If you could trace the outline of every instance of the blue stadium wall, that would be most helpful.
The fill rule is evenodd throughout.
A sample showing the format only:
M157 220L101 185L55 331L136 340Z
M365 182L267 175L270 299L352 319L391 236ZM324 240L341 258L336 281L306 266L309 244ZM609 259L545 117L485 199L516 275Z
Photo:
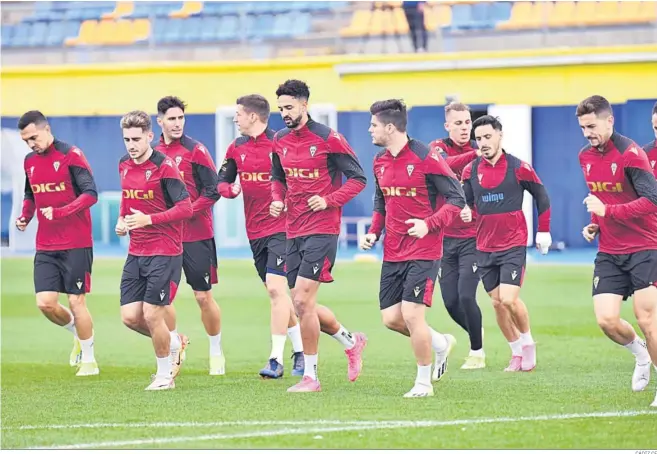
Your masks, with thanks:
M581 238L581 229L590 219L581 203L587 192L578 163L577 154L580 148L586 144L574 115L574 106L554 107L537 107L532 109L533 164L547 188L552 200L552 234L554 241L564 241L569 248L590 246ZM100 191L120 190L117 168L118 159L126 152L118 128L119 116L95 116L91 117L51 117L51 124L58 138L76 145L84 150L94 171ZM650 124L651 110L656 100L637 100L614 106L617 130L642 145L654 139ZM348 140L359 157L367 175L371 176L372 160L377 148L372 145L367 131L370 115L366 112L343 112L338 114L339 130ZM442 106L412 108L409 113L409 135L425 142L444 136L444 112ZM213 114L196 115L190 114L187 119L186 133L204 143L215 154L215 118ZM367 188L355 199L345 207L344 214L348 216L367 216L371 214L373 191L373 186L368 184ZM17 119L13 117L2 117L2 128L15 128ZM273 114L269 125L276 130L284 126L279 115ZM6 204L3 202L3 218L6 214Z

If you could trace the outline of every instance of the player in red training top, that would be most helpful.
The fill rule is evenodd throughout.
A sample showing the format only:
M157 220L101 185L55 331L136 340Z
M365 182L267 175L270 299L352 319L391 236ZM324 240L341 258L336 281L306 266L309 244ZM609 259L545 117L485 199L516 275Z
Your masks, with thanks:
M272 141L275 131L267 127L270 111L270 104L262 95L253 94L237 98L234 121L242 136L234 140L229 146L219 173L219 190L222 197L233 199L242 192L247 234L252 250L255 267L269 294L270 300L271 353L267 364L259 373L262 377L275 379L283 377L284 370L283 361L286 333L291 339L294 348L292 376L304 376L303 346L300 329L293 305L287 291L285 267L286 249L286 218L284 214L278 217L269 216L269 207L272 201L270 176L272 155ZM240 183L235 182L239 175Z
M542 254L547 254L552 241L550 233L550 202L547 192L533 168L527 163L505 152L502 147L502 125L497 118L487 115L477 119L473 125L476 140L482 155L463 170L464 190L467 202L477 216L477 262L477 268L485 290L491 296L499 327L512 349L512 357L506 371L532 371L536 366L536 346L530 332L529 318L526 306L518 297L524 277L528 236L526 219L522 209L524 191L529 192L533 196L538 212L538 226L535 243ZM470 221L473 214L463 211L461 215L464 221Z
M591 223L583 228L583 236L589 242L599 235L599 251L595 260L592 289L595 314L600 328L611 340L626 347L635 357L635 367L632 379L633 392L646 389L650 379L651 361L657 366L657 247L657 184L649 161L645 153L636 143L614 131L614 119L611 105L604 97L595 95L583 100L578 106L576 112L580 126L590 145L580 150L579 161L590 193L584 201L591 216ZM620 318L621 302L633 294L634 312L639 326L646 337L646 342L638 337L632 325ZM653 405L657 407L657 395Z
M321 282L333 282L331 272L336 257L338 237L340 232L342 207L365 188L366 180L362 167L350 146L341 134L311 119L308 113L309 88L303 81L289 80L277 88L278 108L287 127L277 133L274 139L272 161L272 203L269 210L275 218L287 208L286 274L295 308L300 320L304 351L305 374L300 382L287 390L291 392L314 392L322 390L317 375L319 329L343 343L348 360L348 377L350 381L356 381L362 368L362 353L367 341L363 333L351 333L338 322L331 311L317 306L317 294ZM348 180L343 184L343 174Z
M170 351L181 349L179 336L171 334L165 320L167 306L173 302L181 277L183 258L183 222L193 216L193 210L191 200L175 162L160 152L153 150L150 145L153 135L150 116L142 111L134 111L125 115L120 122L127 153L120 161L119 170L122 192L120 215L115 230L119 236L130 234L128 256L124 266L121 282L121 314L124 324L138 333L151 337L157 360L157 371L152 382L145 390L158 390L174 388L173 364L170 359Z
M657 101L652 110L652 126L654 134L656 139L643 146L643 148L647 155L652 169L654 174L655 170L655 164L657 164Z
M80 149L54 138L47 119L40 111L31 111L24 114L17 122L21 137L32 151L25 157L24 168L26 179L22 214L16 221L17 230L24 231L36 212L38 223L34 269L34 281L37 306L50 321L69 330L74 335L74 345L69 361L71 366L78 366L77 376L98 375L99 371L94 355L93 322L87 307L85 295L91 291L91 277L93 257L92 223L89 209L97 200L97 190L88 162ZM59 293L66 293L71 310L58 302Z
M402 101L393 99L375 102L370 109L372 116L369 130L374 144L386 148L376 155L373 165L376 187L372 223L368 233L360 241L361 249L370 249L381 235L385 226L384 250L379 297L382 319L386 327L410 338L418 369L415 385L404 397L426 397L434 394L431 378L432 348L435 355L434 379L439 380L445 374L448 354L456 343L454 336L439 334L426 323L426 308L431 307L434 285L440 269L443 249L443 230L457 218L465 205L464 195L459 181L439 153L407 135L407 109Z
M210 375L225 375L225 360L221 346L221 317L220 310L212 295L212 285L217 283L217 255L214 237L212 207L218 199L216 167L206 147L184 133L186 104L180 99L173 96L168 96L159 100L157 106L158 114L157 121L162 130L159 143L153 148L174 160L179 169L191 199L194 215L183 223L183 268L187 282L193 290L195 298L201 311L201 318L209 339L209 363ZM183 359L182 352L172 351L172 357L175 377ZM187 337L176 332L175 325L171 327L171 320L167 320L169 329L179 336L183 352L188 342ZM174 306L170 304L168 318L175 317Z
M476 253L476 228L474 222L466 223L458 216L455 221L444 230L443 255L441 261L441 274L440 285L442 297L446 308L452 319L468 333L470 342L470 352L461 369L476 369L485 368L485 356L483 348L482 315L476 299L477 289L480 280L477 272ZM430 146L431 152L440 152L460 182L463 169L479 155L475 142L470 140L472 125L470 109L467 105L453 102L445 106L445 128L448 132L448 137L431 142ZM471 210L466 206L465 211Z

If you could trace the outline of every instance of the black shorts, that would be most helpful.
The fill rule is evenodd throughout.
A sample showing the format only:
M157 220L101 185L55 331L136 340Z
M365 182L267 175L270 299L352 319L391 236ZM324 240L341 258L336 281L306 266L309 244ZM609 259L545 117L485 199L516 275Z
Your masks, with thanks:
M285 270L287 275L289 288L294 288L298 276L324 283L334 282L331 272L335 262L337 251L338 239L338 235L320 234L289 239L287 239L286 248L286 266Z
M267 273L283 276L287 275L285 274L286 255L286 237L285 233L277 233L269 236L252 240L249 241L253 255L254 265L262 281L265 282Z
M91 278L93 259L93 248L79 248L61 251L37 251L34 258L34 279L35 293L50 291L72 295L79 295L91 292Z
M123 271L120 288L121 292L120 303L123 305L135 302L144 302L155 305L165 306L173 302L180 282L182 271L183 256L140 256L128 255Z
M404 301L422 304L431 308L434 286L440 266L440 260L433 261L427 260L416 260L400 262L383 262L381 271L379 301L381 311Z
M657 284L657 250L648 250L628 254L616 255L600 252L596 255L592 291L593 296L606 293L620 295L625 299L629 298L634 292Z
M183 243L183 268L188 285L195 291L208 291L212 289L212 285L218 283L217 266L217 255L215 242L214 238L205 240Z
M526 246L518 246L504 251L494 252L487 252L477 251L476 255L477 259L476 261L478 272L483 284L485 291L489 293L495 289L501 284L506 284L521 287L523 282L526 262Z

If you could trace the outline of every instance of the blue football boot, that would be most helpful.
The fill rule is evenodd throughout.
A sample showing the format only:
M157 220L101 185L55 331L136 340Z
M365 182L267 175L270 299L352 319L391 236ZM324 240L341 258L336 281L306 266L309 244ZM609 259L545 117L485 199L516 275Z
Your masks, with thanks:
M275 379L282 378L284 373L284 369L283 365L278 362L275 358L271 358L268 362L267 366L260 370L259 374L262 378L269 379Z

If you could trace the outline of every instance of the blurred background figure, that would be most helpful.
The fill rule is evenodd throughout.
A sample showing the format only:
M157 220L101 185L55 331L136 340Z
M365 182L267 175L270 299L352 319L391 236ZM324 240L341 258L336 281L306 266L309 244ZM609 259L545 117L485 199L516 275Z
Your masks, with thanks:
M402 5L406 18L409 27L409 31L415 52L427 52L428 33L425 27L425 19L424 12L426 1L404 1Z

